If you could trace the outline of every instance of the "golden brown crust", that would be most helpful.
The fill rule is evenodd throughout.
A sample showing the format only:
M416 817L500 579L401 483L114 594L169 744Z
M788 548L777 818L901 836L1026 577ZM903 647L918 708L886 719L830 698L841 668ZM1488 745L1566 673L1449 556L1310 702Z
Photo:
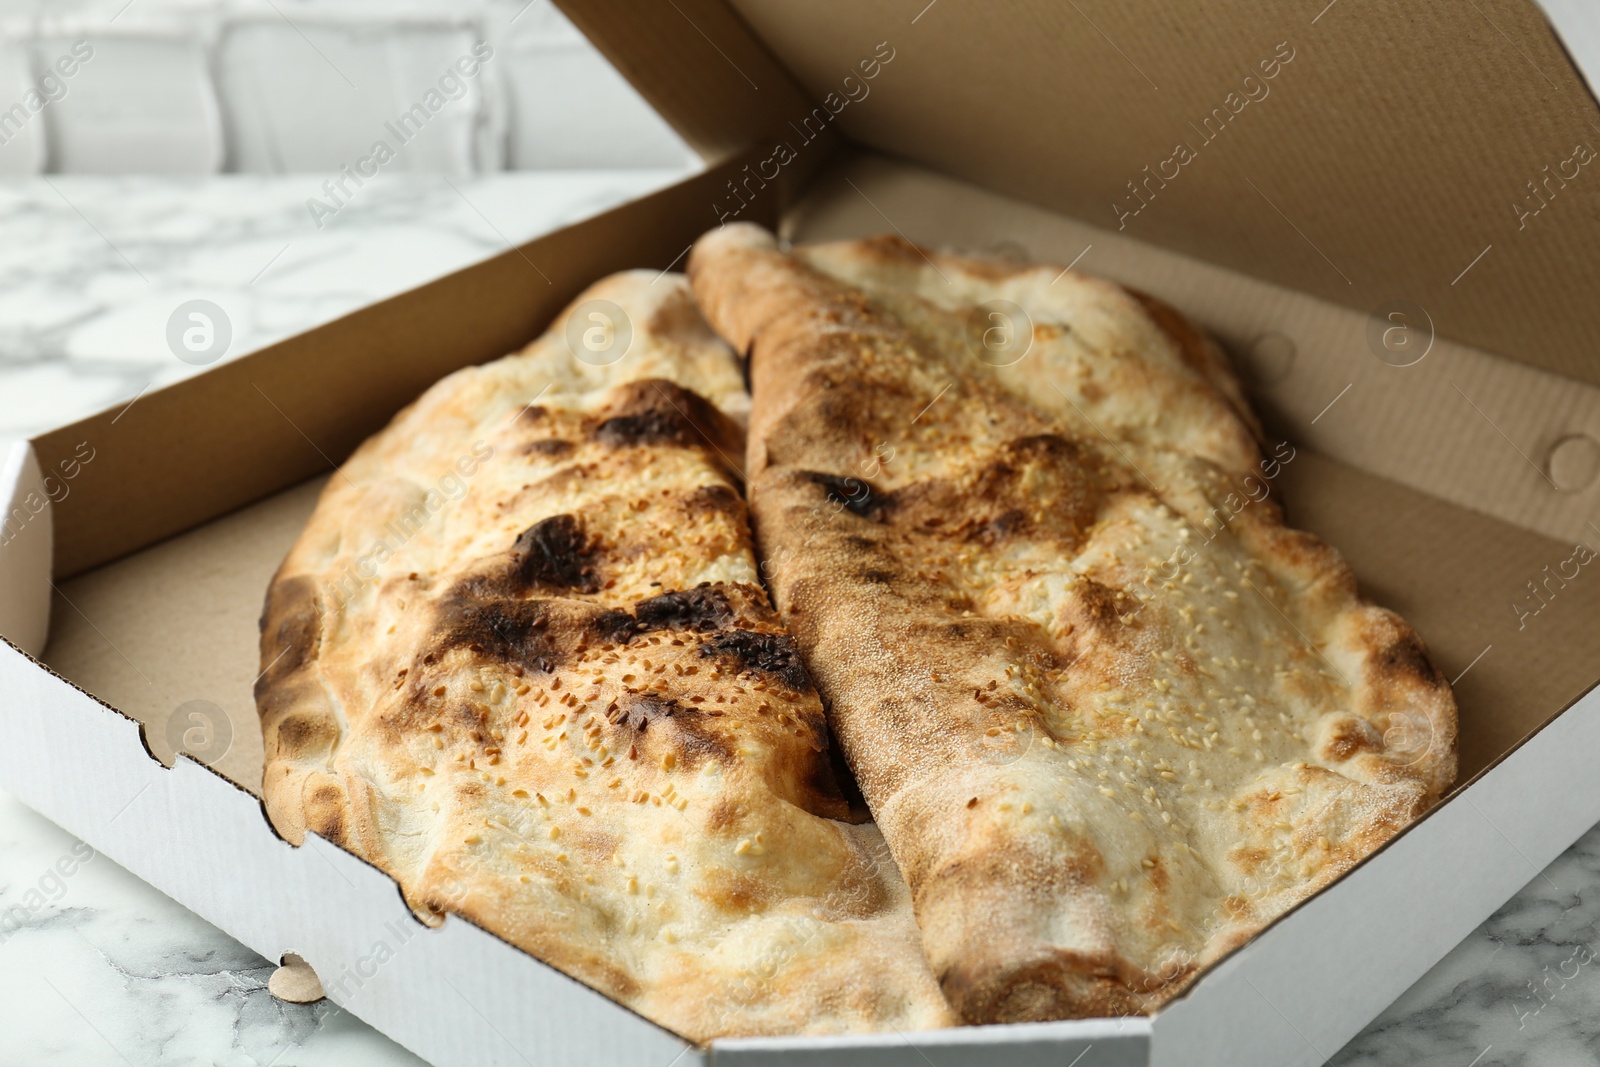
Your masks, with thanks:
M1263 456L1242 393L1215 347L1165 304L1071 272L967 260L884 238L783 252L757 227L734 224L704 236L690 257L690 279L712 326L751 359L750 500L765 576L829 706L833 730L912 892L927 955L953 1008L969 1023L1148 1012L1182 990L1199 971L1382 843L1433 803L1454 778L1455 712L1449 689L1404 621L1359 599L1348 565L1317 538L1287 528L1265 491L1292 448ZM1031 345L1017 360L973 344L996 300L1026 309Z
M572 358L560 326L518 355L449 376L368 441L329 483L314 515L273 582L263 616L258 700L266 753L264 792L273 823L295 843L312 829L394 874L417 913L429 922L456 912L686 1037L933 1027L951 1020L921 953L907 892L874 827L848 825L820 701L787 631L770 606L754 565L739 471L747 399L736 360L699 319L683 277L642 272L604 279L578 300L610 299L632 319L633 343L620 363L591 364Z

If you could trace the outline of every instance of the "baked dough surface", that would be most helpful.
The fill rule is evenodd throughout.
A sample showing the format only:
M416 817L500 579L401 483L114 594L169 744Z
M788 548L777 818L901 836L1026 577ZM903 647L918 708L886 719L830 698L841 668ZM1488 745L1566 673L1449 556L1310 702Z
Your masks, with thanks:
M822 705L794 645L763 592L751 548L740 470L748 398L737 359L704 325L682 276L630 271L598 282L524 352L446 377L361 447L328 483L312 519L273 580L263 616L258 700L266 753L264 792L271 821L295 844L311 829L394 875L418 916L435 923L455 912L684 1037L932 1028L953 1021L922 956L908 893L873 824L854 825L834 774ZM623 309L633 332L624 356L575 358L564 325L594 299Z
M1345 560L1314 536L1287 527L1269 490L1292 446L1261 450L1259 430L1221 352L1179 314L1154 299L1075 272L939 254L891 237L781 251L766 231L741 223L705 235L689 259L693 290L712 327L750 360L753 401L746 474L763 573L827 703L834 734L911 889L928 959L953 1009L971 1024L1149 1012L1184 989L1202 970L1371 852L1436 802L1455 777L1456 713L1449 687L1403 619L1362 599Z

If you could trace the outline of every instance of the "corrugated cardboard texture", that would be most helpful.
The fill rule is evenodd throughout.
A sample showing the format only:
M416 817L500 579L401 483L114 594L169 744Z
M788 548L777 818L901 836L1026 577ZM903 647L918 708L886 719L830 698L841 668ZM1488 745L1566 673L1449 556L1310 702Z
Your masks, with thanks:
M28 443L16 442L0 466L0 634L30 654L38 655L47 640L50 588L47 579L50 569L52 513L48 501L52 495L61 495L59 479L46 480Z
M35 439L40 465L50 470L86 440L97 452L55 512L55 575L66 577L125 554L327 470L433 382L455 369L502 356L537 336L561 307L593 280L619 269L667 266L685 254L691 241L715 221L715 206L743 161L736 161L295 337L212 369L202 376L145 395L123 411L109 410ZM776 217L776 195L754 188L744 218L767 222Z
M816 99L849 92L842 80L884 40L897 54L864 99L841 109L837 123L850 138L1089 221L1255 275L1366 312L1392 299L1407 298L1428 309L1442 334L1589 382L1600 382L1600 305L1591 294L1600 273L1600 158L1574 163L1577 146L1600 153L1600 113L1536 6L1526 0L1448 4L1409 0L1316 0L1265 6L1244 0L1129 5L1021 0L981 4L920 0L870 5L841 0L732 0L751 27ZM711 1L619 15L615 5L566 0L573 17L681 130L696 122L702 143L734 142L758 126L748 109L724 115L751 91L693 33L668 25L683 12L723 45L735 38ZM670 96L658 86L667 75L681 83ZM705 127L726 122L725 140Z

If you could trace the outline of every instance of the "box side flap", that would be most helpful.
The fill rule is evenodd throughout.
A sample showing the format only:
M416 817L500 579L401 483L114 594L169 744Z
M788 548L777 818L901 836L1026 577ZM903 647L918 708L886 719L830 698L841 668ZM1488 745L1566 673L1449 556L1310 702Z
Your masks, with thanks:
M461 367L500 357L528 343L586 284L619 269L679 264L693 239L716 221L722 189L744 162L737 160L307 332L34 439L41 467L50 471L86 446L96 455L55 509L55 575L61 579L130 552L327 470L439 378ZM777 196L755 190L740 217L771 223Z
M858 4L845 0L731 0L759 36L816 97L853 91L843 80L883 40L897 58L836 120L851 139L1080 218L1369 313L1391 299L1409 299L1427 309L1442 334L1580 379L1600 383L1600 305L1589 293L1600 274L1600 113L1539 8L1527 0L1488 0L1466 5L1381 0L1359 4L1324 0L1268 9L1243 0L1149 6L1012 0L997 4Z

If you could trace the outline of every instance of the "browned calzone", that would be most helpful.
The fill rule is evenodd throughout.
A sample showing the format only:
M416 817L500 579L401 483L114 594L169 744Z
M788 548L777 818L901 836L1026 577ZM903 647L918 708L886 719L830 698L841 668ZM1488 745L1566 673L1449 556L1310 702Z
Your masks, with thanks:
M923 958L906 888L872 824L853 825L832 773L823 707L758 580L738 473L747 400L737 359L700 320L683 276L638 272L602 280L526 352L448 376L359 449L327 485L313 517L273 581L263 619L258 700L266 748L265 799L274 824L295 843L310 828L395 875L414 908L431 922L455 911L685 1037L935 1028L952 1020Z
M1377 847L1436 801L1455 776L1455 709L1449 688L1404 620L1359 598L1352 572L1333 548L1285 525L1265 490L1294 450L1285 444L1263 458L1244 398L1217 349L1172 309L1139 293L1055 267L1021 267L934 253L890 237L781 252L764 230L737 224L706 235L691 255L692 286L713 328L751 358L750 498L765 574L828 703L835 733L912 892L928 958L952 1006L969 1023L1147 1012L1180 991L1197 972Z

